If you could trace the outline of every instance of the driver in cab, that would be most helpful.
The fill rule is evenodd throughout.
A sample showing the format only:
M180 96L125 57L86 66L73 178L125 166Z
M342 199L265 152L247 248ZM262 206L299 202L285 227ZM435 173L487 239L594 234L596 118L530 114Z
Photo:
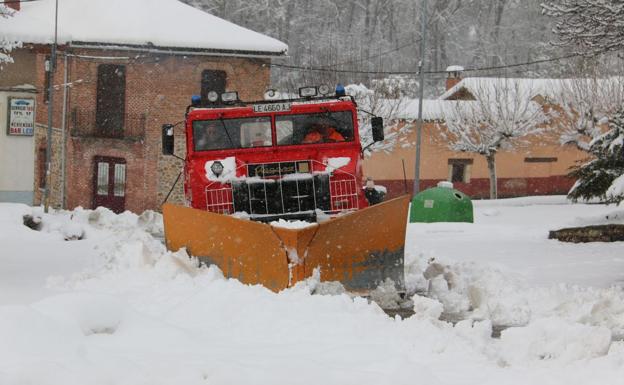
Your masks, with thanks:
M346 140L343 135L330 125L326 123L313 123L304 138L302 143L306 144L321 143L342 142Z
M222 149L231 147L229 142L222 128L215 122L206 122L204 127L195 130L195 151Z

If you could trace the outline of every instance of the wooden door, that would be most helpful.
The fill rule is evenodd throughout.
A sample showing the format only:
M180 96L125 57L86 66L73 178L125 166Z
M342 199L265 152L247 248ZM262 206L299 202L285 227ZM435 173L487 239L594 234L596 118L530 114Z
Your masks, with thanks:
M104 157L99 156L94 158L94 173L93 208L100 206L106 207L117 213L122 213L125 209L126 165L126 160L122 158Z

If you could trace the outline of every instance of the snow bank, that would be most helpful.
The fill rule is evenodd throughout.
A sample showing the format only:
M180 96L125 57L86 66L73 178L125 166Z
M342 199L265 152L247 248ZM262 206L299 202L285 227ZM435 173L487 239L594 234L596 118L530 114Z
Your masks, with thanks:
M501 334L501 357L509 364L524 364L528 362L542 360L558 360L565 364L580 360L584 360L599 357L607 354L611 343L611 333L607 328L590 326L566 322L555 318L538 319L527 327L506 329Z
M123 384L134 383L167 384L281 383L285 377L295 384L343 383L444 384L529 384L546 379L553 384L586 383L617 384L624 374L624 344L613 340L624 334L624 293L621 287L604 288L555 283L558 276L570 277L579 268L586 276L593 271L589 263L606 253L612 270L619 267L615 257L621 256L621 244L613 252L608 244L592 250L583 245L572 248L547 240L543 229L613 210L602 207L564 204L476 205L475 224L411 224L407 232L406 279L409 289L422 295L410 295L416 314L410 318L388 317L376 303L346 294L339 284L318 282L318 275L279 293L224 278L218 268L202 266L183 251L171 254L153 234L162 234L161 215L154 213L116 215L105 209L58 212L41 216L46 230L36 232L20 224L22 215L33 211L24 205L0 205L0 236L10 251L0 253L3 268L0 272L0 296L13 286L25 291L24 282L48 260L74 268L49 279L45 298L0 307L0 383L10 385L23 383L71 385L89 383ZM549 276L550 285L534 285L506 256L515 248L525 270L533 274L538 260L542 268L553 263L556 253L534 253L533 244L565 250L565 274ZM69 220L79 223L87 236L82 240L67 242L62 239L62 224ZM378 294L381 299L393 301L397 292L384 285ZM514 326L502 332L500 340L490 336L497 325ZM462 316L456 324L444 321L450 312ZM90 266L75 265L80 258L92 261ZM10 242L17 238L24 241L20 250ZM482 210L498 210L498 215L484 215ZM535 212L541 213L540 223L535 224ZM471 259L471 251L479 254L481 259ZM9 271L19 278L11 282ZM21 262L24 270L13 270Z

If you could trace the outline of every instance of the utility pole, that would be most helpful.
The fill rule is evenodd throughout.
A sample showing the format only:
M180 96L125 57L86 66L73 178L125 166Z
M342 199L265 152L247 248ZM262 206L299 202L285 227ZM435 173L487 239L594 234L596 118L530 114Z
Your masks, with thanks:
M416 143L415 166L415 173L413 187L413 197L420 191L420 168L421 146L421 137L423 122L422 116L424 92L424 68L426 40L427 7L427 0L422 0L421 38L420 47L421 58L418 64L418 69L420 81L418 118L417 119L416 129L417 133Z
M54 40L49 62L46 68L49 81L48 86L48 109L47 132L46 157L46 163L45 186L43 199L44 207L44 212L48 213L51 185L51 165L52 143L53 108L53 87L54 74L56 67L56 53L57 45L58 23L58 0L55 0Z

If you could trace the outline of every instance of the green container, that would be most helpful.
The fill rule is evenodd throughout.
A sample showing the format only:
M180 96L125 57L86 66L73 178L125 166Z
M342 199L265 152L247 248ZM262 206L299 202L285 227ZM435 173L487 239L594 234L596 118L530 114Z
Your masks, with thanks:
M463 193L454 189L452 183L448 182L440 182L437 187L427 189L419 193L412 199L410 213L410 223L419 222L431 223L432 222L466 222L473 223L473 207L471 199Z

